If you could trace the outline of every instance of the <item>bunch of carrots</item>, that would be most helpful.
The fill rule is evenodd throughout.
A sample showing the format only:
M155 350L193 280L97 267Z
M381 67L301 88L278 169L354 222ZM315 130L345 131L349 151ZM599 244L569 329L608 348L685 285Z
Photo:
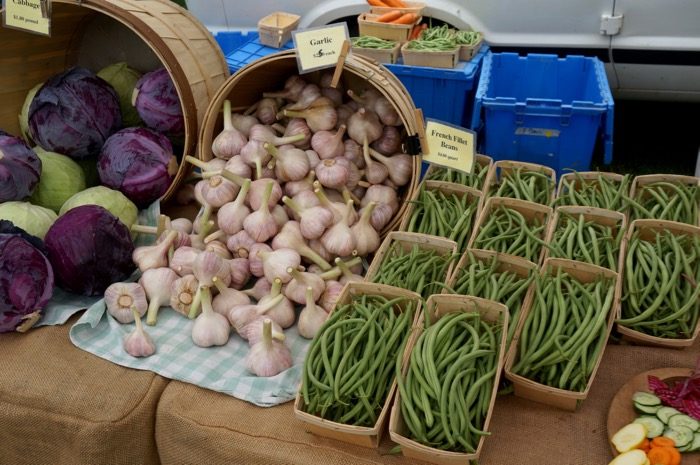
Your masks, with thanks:
M681 462L681 455L679 451L675 446L675 442L671 439L666 437L661 436L653 438L650 442L647 438L638 448L642 450L646 453L650 463L653 465L679 465Z
M397 9L385 13L376 18L375 21L384 23L409 25L414 23L418 20L418 16L414 13L405 13ZM407 8L407 7L402 0L367 0L368 4L372 6L390 8Z

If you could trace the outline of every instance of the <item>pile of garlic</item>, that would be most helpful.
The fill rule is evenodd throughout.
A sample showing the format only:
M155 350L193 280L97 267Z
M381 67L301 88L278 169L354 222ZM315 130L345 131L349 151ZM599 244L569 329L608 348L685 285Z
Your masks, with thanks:
M296 322L299 335L312 339L329 315L346 281L363 280L361 258L376 251L380 244L379 233L400 209L397 189L411 181L413 162L410 156L401 152L401 121L392 104L372 88L358 94L348 89L349 100L344 102L341 90L329 87L331 75L323 75L319 84L308 83L298 76L290 76L281 92L268 93L244 114L231 114L231 102L224 101L224 129L213 141L212 151L216 158L206 163L188 156L187 160L201 169L201 177L191 193L202 206L193 224L182 217L171 221L154 246L138 247L132 256L143 274L138 284L116 283L105 294L108 310L119 321L128 322L145 314L147 324L155 324L159 307L168 306L195 320L191 340L200 347L226 345L232 328L252 345L248 358L249 370L259 376L272 376L291 366L291 355L284 342L284 330ZM149 355L145 341L134 352L125 342L125 350L135 356ZM139 323L134 333L146 335ZM295 306L303 307L297 320Z

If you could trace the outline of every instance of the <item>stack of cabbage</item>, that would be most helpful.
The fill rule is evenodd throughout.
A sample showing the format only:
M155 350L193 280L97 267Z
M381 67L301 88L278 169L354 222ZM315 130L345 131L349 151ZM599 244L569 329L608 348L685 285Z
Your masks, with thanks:
M141 75L122 62L107 67L95 74L88 69L77 67L69 69L34 87L28 94L19 116L22 139L0 130L0 220L5 220L0 231L0 250L3 259L0 268L0 333L30 326L26 315L35 315L51 297L55 274L56 284L69 291L86 295L100 295L110 283L126 278L135 269L131 260L133 245L129 229L136 220L138 211L162 196L171 184L178 165L170 138L176 141L185 133L182 109L173 82L164 68Z

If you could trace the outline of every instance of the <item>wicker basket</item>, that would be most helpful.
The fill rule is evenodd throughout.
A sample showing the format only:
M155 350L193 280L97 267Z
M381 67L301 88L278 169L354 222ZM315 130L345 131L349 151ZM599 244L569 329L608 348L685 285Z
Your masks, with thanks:
M229 99L235 108L245 108L256 102L261 96L263 92L283 88L285 80L291 75L298 72L296 56L293 50L273 54L250 64L241 69L224 83L212 100L205 116L200 133L198 157L206 162L212 158L211 148L213 139L223 129L223 118L221 110L224 100ZM408 93L395 76L372 60L359 56L347 55L341 79L346 89L361 89L371 87L377 90L393 104L399 114L408 137L417 136L422 128L416 116L416 110ZM418 185L422 157L416 155L413 162L413 175L409 183L399 189L399 208L394 217L385 227L381 233L385 235L399 225L408 206L406 200L412 196ZM310 81L319 81L320 72L304 74L304 78Z
M210 99L229 74L225 60L216 42L206 28L189 12L169 1L161 0L142 1L132 0L84 0L80 2L68 0L54 0L52 6L52 37L45 37L0 27L2 83L0 87L0 128L13 134L19 134L18 115L28 91L35 85L71 66L80 65L96 71L109 64L123 60L139 71L148 71L163 66L169 71L181 101L185 125L183 154L194 154L199 126ZM169 198L187 174L187 166L183 163L163 199Z

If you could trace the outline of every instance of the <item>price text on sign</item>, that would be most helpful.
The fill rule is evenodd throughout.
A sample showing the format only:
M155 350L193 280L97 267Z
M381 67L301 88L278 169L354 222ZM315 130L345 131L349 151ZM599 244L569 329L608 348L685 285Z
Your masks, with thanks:
M44 35L50 35L50 1L46 0L3 0L3 26L13 28Z
M338 61L341 55L341 51L344 40L350 40L346 23L341 23L329 26L307 29L293 32L294 45L297 50L297 60L300 73L305 73L324 68L334 67Z
M423 153L423 160L429 163L438 165L468 173L472 172L475 156L475 147L476 137L473 131L433 120L428 120L426 126L426 137L428 145L428 153Z

